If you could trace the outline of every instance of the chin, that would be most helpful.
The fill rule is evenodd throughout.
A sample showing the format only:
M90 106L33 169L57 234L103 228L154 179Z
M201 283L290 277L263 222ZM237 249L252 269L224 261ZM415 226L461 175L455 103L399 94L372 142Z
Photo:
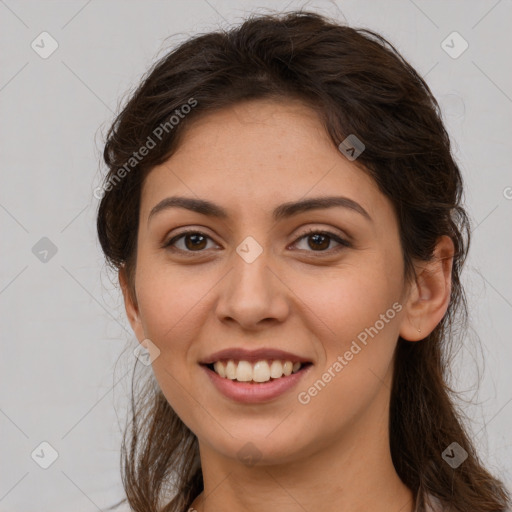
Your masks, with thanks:
M294 440L289 428L277 433L275 420L272 424L259 429L242 429L232 437L228 434L221 439L216 438L208 441L209 445L223 456L231 459L235 459L247 466L276 465L288 463L302 459L306 453L311 451L303 444L299 444ZM304 442L303 429L301 435L296 436Z

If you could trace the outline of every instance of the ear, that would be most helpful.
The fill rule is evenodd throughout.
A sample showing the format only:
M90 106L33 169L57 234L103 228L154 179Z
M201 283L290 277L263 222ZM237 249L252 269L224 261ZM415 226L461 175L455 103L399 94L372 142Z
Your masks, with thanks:
M427 262L419 262L415 265L416 269L416 280L411 285L410 292L405 305L405 311L399 333L402 338L409 341L418 341L427 337L441 321L449 306L451 290L451 278L454 250L454 244L449 236L443 235L437 241L432 260Z
M131 290L129 285L125 267L124 266L119 269L118 276L119 282L123 295L126 314L133 330L139 342L145 339L144 331L141 320L135 295L135 289Z

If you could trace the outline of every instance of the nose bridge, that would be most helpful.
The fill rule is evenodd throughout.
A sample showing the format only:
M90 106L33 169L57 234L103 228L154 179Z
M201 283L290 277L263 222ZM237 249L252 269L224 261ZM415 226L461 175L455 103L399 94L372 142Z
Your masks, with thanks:
M236 321L244 327L256 326L262 319L277 319L282 321L287 312L285 293L285 288L276 277L271 269L272 265L269 249L264 247L252 237L247 237L237 246L233 256L232 267L229 277L225 282L218 305L217 314L221 319L230 318Z

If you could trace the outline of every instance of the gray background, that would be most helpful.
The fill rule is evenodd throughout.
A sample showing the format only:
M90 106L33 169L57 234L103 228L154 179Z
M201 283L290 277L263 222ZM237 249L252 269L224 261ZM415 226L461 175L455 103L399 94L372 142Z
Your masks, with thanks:
M0 296L2 337L0 403L0 511L102 510L122 497L119 464L120 428L123 424L136 340L128 326L114 277L105 267L95 232L96 201L92 191L100 184L103 134L123 98L158 55L190 35L240 21L248 11L306 7L358 26L372 28L388 38L425 78L439 101L466 183L466 204L473 222L473 246L464 276L473 326L454 364L453 384L464 400L474 402L460 405L479 451L491 470L512 487L512 392L510 363L512 359L512 291L510 218L512 207L511 147L512 77L510 66L512 1L385 1L353 1L279 2L211 0L133 2L100 0L57 2L0 0L0 34L2 49L0 60L1 156L0 221L2 232L2 264L0 268ZM456 59L447 54L441 43L455 30L469 43L469 48ZM44 60L30 45L45 30L58 42L58 49ZM59 454L49 469L43 469L30 457L35 448L41 461L51 452L37 447L46 440ZM452 38L446 42L458 53L463 41ZM43 238L47 237L58 251L46 253Z

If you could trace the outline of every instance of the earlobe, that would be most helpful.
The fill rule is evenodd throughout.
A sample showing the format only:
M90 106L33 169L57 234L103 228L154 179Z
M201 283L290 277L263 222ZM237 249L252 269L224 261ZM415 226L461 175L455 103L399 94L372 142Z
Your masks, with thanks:
M400 336L409 341L418 341L423 339L431 333L443 318L449 306L451 291L451 278L454 250L453 242L450 237L443 235L438 240L432 259L426 262L419 262L416 266L416 279L412 286L406 305L400 330Z

